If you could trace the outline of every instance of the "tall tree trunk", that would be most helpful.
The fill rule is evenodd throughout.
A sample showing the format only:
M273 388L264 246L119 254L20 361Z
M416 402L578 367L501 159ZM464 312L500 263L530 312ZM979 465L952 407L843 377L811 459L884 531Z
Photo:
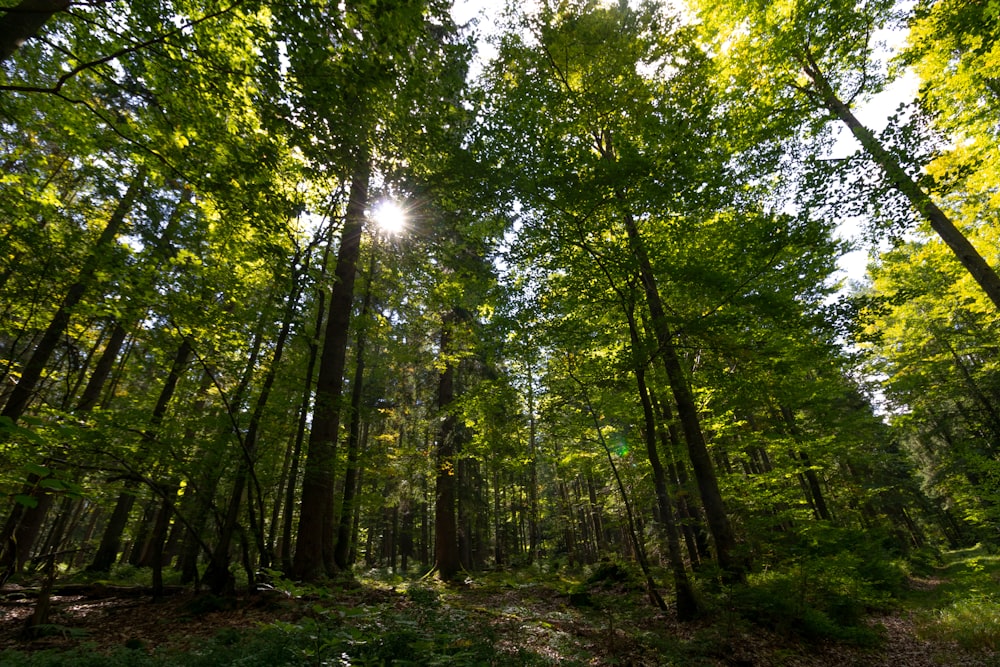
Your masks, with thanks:
M537 464L537 423L534 402L534 382L530 364L528 364L528 415L529 421L528 444L529 453L528 472L528 562L534 563L538 562L539 536L539 518Z
M620 493L626 513L628 537L643 574L648 594L652 603L662 611L666 611L667 607L659 593L651 573L644 546L639 536L633 509L617 467L612 456L610 448L602 430L599 418L581 381L576 380L583 391L587 410L593 422L596 434L604 450ZM678 605L680 614L681 597L684 593L678 588ZM684 605L694 605L693 595L690 600L685 600ZM648 412L648 416L652 416L651 407ZM655 436L652 444L655 450ZM648 395L646 403L648 406Z
M9 396L0 415L15 423L19 421L32 398L46 366L68 326L73 312L91 286L108 247L112 245L126 223L126 217L145 182L146 170L143 166L132 181L125 195L118 203L97 242L84 262L74 283L70 285L60 305L23 368L19 379ZM33 508L16 502L0 537L3 548L0 558L0 567L19 569L19 555L30 551L51 502L40 485L41 477L35 474L29 474L26 485L36 502Z
M177 204L171 213L166 225L149 254L149 268L140 274L142 278L140 285L133 290L136 294L126 307L126 311L114 321L108 341L77 403L76 410L80 412L88 412L96 406L116 361L120 354L128 335L128 329L141 319L140 312L147 307L142 301L143 290L149 288L166 260L175 254L171 242L180 224L185 207L191 200L193 195L191 189L184 188Z
M604 524L601 507L598 502L596 486L592 470L588 470L586 477L588 494L589 510L589 520L593 528L595 539L595 547L599 556L604 550L606 541L605 536Z
M261 421L281 363L284 349L293 325L300 295L301 275L298 266L300 256L297 252L292 261L293 265L290 293L285 301L286 305L280 330L275 341L272 358L262 383L245 435L241 437L238 428L234 431L240 446L240 458L225 516L220 531L220 537L204 579L214 594L230 593L229 554L233 535L236 528L241 502L248 480L252 478L259 498L260 491L254 469ZM271 559L264 544L263 526L255 526L252 504L248 502L248 509L251 513L251 525L263 565L269 568ZM247 377L253 373L264 332L257 332L247 370ZM260 507L260 520L263 521L263 513ZM248 489L248 501L251 494Z
M659 346L659 352L674 397L693 470L716 549L718 563L728 580L739 581L745 579L745 567L734 555L736 543L701 426L695 401L688 379L683 370L645 245L630 211L624 210L623 218L630 246L639 265L640 276L651 318L652 327Z
M341 414L341 401L357 264L371 172L371 163L366 159L354 172L341 239L319 372L309 445L303 475L299 525L293 564L293 575L302 580L315 580L325 573L334 574L334 518L333 513L334 472Z
M122 535L127 525L130 514L136 498L134 490L136 482L130 481L125 484L125 488L119 496L114 509L102 536L98 549L91 562L85 569L89 572L108 572L117 559Z
M645 422L644 436L647 452L653 474L654 488L661 524L667 539L668 552L676 591L677 617L682 621L694 620L699 611L696 599L688 577L680 547L680 539L672 505L669 499L666 476L657 448L657 422L645 378L644 360L636 358L634 372L636 379ZM634 318L629 312L628 317L634 357L639 354L640 340Z
M142 433L142 441L148 447L152 446L156 439L158 429L162 424L181 377L193 352L193 346L189 338L185 337L177 350L171 369L159 395L149 422L149 427ZM120 497L111 519L106 527L99 550L91 564L87 569L91 571L106 571L113 564L134 498L130 490L131 484L126 484L125 490ZM136 544L133 549L138 549L138 553L134 553L136 560L141 560L144 544Z
M350 548L351 526L353 519L353 512L357 490L358 464L360 449L360 435L362 419L361 406L363 395L368 320L372 299L372 290L376 265L376 247L373 242L368 269L368 277L360 316L361 322L355 344L355 369L351 392L347 449L347 459L343 492L343 500L337 530L337 537L334 552L334 561L340 570L347 570L350 564L348 560Z
M505 537L502 530L501 497L501 491L499 465L493 462L493 483L492 487L493 499L493 518L494 546L494 561L496 566L504 565L505 557Z
M1000 277L952 221L934 202L931 198L905 170L897 159L881 144L872 131L863 125L853 113L848 105L839 98L807 48L798 54L800 66L816 88L806 92L846 125L868 154L883 170L896 190L904 195L921 217L925 219L954 254L960 263L977 282L997 308L1000 309Z
M37 504L32 508L17 502L3 529L4 540L2 553L0 553L0 567L4 573L0 577L0 583L12 574L21 570L30 557L32 550L45 522L48 511L53 503L53 497L39 484L44 478L32 474L36 481L24 487L23 494L34 499Z
M295 494L297 486L301 456L312 399L313 379L319 354L318 340L326 315L325 290L318 289L314 334L310 339L308 357L302 395L299 408L299 417L291 455L289 478L285 493L285 511L282 522L282 533L280 545L282 572L291 575L294 571L292 559L292 536L294 520ZM329 238L324 249L318 281L321 285L325 281L331 245Z
M681 515L684 519L685 540L688 545L691 562L700 566L701 562L711 558L709 542L700 508L688 493L689 479L686 466L674 454L681 451L681 439L668 401L664 400L657 401L651 393L651 398L659 405L662 422L667 427L661 431L661 440L667 457L669 470L675 485L679 490L677 502Z
M461 567L458 541L456 511L457 461L457 419L451 411L455 395L455 363L450 360L452 335L451 328L458 318L452 311L443 318L439 354L446 362L439 377L437 401L440 417L436 451L435 532L435 544L436 566L439 579L446 581L453 579Z
M413 554L414 513L410 497L405 497L402 502L401 513L402 515L399 539L400 571L404 574L408 573L409 561Z
M127 337L127 330L117 318L112 326L111 334L85 387L77 403L76 410L80 412L88 412L96 406L116 360L119 355Z
M170 523L170 519L174 511L173 499L176 495L179 486L176 480L171 480L163 485L160 491L163 497L154 524L151 536L151 548L148 555L148 561L143 564L148 564L152 569L152 594L154 602L162 599L164 590L162 571L164 566L164 548Z
M817 518L828 521L832 519L828 509L818 476L812 466L809 455L801 448L795 453L802 462L805 468L803 474L807 484L808 492L812 499ZM796 423L791 409L781 404L780 409L782 417L789 431L796 443L801 444L801 434Z
M354 508L352 522L352 527L350 541L350 549L348 555L348 562L352 564L357 562L357 557L358 541L360 530L361 515L362 515L360 503L355 503ZM356 483L358 489L362 489L364 480L363 469L359 468ZM367 442L368 432L366 428L364 436Z

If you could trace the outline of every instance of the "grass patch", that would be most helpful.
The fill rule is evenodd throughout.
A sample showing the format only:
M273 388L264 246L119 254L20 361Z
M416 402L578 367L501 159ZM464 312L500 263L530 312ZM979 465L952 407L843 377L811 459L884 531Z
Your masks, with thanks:
M979 651L1000 651L1000 604L994 596L959 600L939 610L931 612L924 612L917 617L918 636L922 639L938 642L953 642L965 649Z
M992 554L980 544L972 548L949 553L945 558L945 565L932 574L937 585L932 588L926 587L911 592L907 597L910 608L914 610L918 636L929 641L952 642L967 650L982 651L1000 651L1000 559L1000 555Z

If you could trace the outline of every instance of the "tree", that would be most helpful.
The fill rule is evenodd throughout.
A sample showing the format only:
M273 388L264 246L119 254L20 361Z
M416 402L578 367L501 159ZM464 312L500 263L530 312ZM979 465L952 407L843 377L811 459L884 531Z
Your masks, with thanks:
M530 45L510 36L500 56L504 71L495 73L505 91L497 113L496 144L532 160L519 184L520 199L564 218L567 229L576 226L582 239L622 234L629 244L620 250L631 254L634 274L640 279L657 342L659 359L666 371L713 536L720 565L737 579L743 569L734 553L735 542L700 425L690 381L682 363L646 241L637 221L650 219L653 210L671 210L682 217L703 203L692 186L702 175L714 184L721 174L711 175L712 167L722 167L721 152L695 156L681 147L708 133L712 122L710 100L697 100L697 82L704 74L705 59L694 49L685 30L663 31L662 24L669 20L648 4L635 11L622 7L603 9L590 3L544 10L526 23L538 43ZM659 196L655 204L647 196L668 184L673 190L673 206ZM560 183L587 182L588 189L558 187ZM544 136L543 141L524 143L525 137ZM656 73L646 79L641 73L649 68Z
M894 3L888 0L858 3L853 0L831 3L808 0L759 6L710 0L698 3L712 42L721 50L734 75L729 78L740 89L729 92L746 96L748 86L764 95L751 94L750 99L761 100L777 113L796 114L806 123L809 115L819 113L821 122L831 117L843 122L867 155L884 173L889 187L907 200L919 217L928 222L996 306L1000 308L1000 278L949 215L942 210L917 176L922 165L914 160L918 147L888 145L860 122L850 107L855 101L879 91L885 79L876 72L872 33L889 22ZM768 72L768 79L751 78L750 73Z
M924 238L910 241L882 254L870 267L871 284L856 296L862 305L858 338L866 351L866 366L879 377L891 419L904 447L911 452L924 474L926 490L975 526L993 526L997 520L998 489L994 483L997 445L1000 440L1000 387L993 357L997 319L990 304L979 294L971 280L948 261L947 251L938 240L925 234Z

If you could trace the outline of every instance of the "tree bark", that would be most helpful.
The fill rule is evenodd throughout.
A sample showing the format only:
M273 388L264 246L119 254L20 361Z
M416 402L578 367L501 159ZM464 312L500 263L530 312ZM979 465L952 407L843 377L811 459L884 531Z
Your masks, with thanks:
M299 411L299 418L292 448L288 483L285 494L285 512L282 519L282 533L280 545L282 572L291 575L294 570L292 559L292 537L294 518L295 495L302 450L312 398L313 379L319 352L318 341L326 315L325 290L318 290L314 334L310 339L308 359ZM318 281L325 282L331 243L327 242L324 251Z
M127 304L125 314L114 321L108 341L77 403L76 412L88 412L96 406L116 361L120 354L128 335L128 331L140 318L140 312L146 308L145 304L132 300ZM193 195L191 189L183 188L178 204L174 208L163 231L160 235L150 253L151 268L140 274L145 278L140 287L134 290L140 297L147 282L153 281L163 263L175 253L171 246L171 241L177 230L186 204L190 202Z
M792 456L801 460L805 467L803 474L806 481L807 489L812 501L817 518L828 521L832 519L825 500L816 471L812 467L810 458L804 450L799 449ZM794 415L790 408L780 404L779 409L790 434L797 444L801 444L801 434L795 421Z
M355 369L351 392L347 449L347 458L344 482L343 495L334 551L334 561L338 569L347 570L351 564L348 559L350 548L352 523L358 477L358 463L360 451L361 405L363 396L368 319L372 298L372 289L376 264L376 249L373 244L368 270L368 279L363 300L361 315L362 324L358 332L355 344Z
M657 450L657 422L645 378L645 369L642 360L636 359L634 371L636 379L645 422L644 437L648 456L653 474L654 488L661 524L667 539L667 545L675 587L677 615L679 621L691 621L699 614L698 604L688 577L680 547L680 538L672 504L669 498L665 471ZM637 354L639 340L637 328L633 317L629 314L629 323L634 353Z
M56 13L67 10L70 5L70 0L23 0L15 7L7 9L0 21L0 63L4 62L18 50L29 38L34 37L45 23Z
M637 560L643 573L648 595L653 603L662 611L666 611L667 607L658 591L650 569L643 544L639 537L639 532L633 509L617 467L612 456L610 447L603 433L598 415L585 392L585 398L587 410L591 417L597 437L603 448L612 471L625 509L627 521L628 539L632 546ZM678 588L678 600L679 616L682 602L682 595L686 594ZM646 416L652 418L652 411L647 398L644 408L649 407ZM693 595L690 600L684 599L683 604L694 604ZM655 450L655 435L652 446ZM647 443L651 440L647 434ZM582 382L576 381L583 387Z
M232 537L236 528L241 503L248 480L257 481L254 469L261 421L282 360L284 349L293 326L300 295L300 275L298 264L300 258L297 253L292 261L293 267L290 292L285 301L286 305L280 330L275 341L272 357L263 381L244 437L235 434L240 441L240 457L218 543L211 560L205 579L214 594L229 592L229 554ZM251 525L260 555L262 566L269 567L271 560L264 544L263 525L257 526L255 521L251 520ZM249 376L254 369L263 334L259 332L255 338L254 349L247 371ZM248 503L248 509L254 517L252 503ZM262 506L259 519L263 522ZM248 490L248 501L251 494Z
M456 464L457 447L456 418L449 409L454 399L455 365L448 357L451 351L452 332L451 327L458 318L451 312L443 318L440 342L440 356L445 359L445 365L439 377L437 399L440 418L436 449L435 544L436 567L439 578L444 581L452 580L461 568L457 531L456 504L457 469Z
M76 410L80 412L88 412L96 406L116 360L121 351L127 337L127 332L120 320L116 320L112 326L112 332L84 389L77 403Z
M134 490L135 482L127 482L116 503L115 507L102 535L100 545L91 562L85 569L89 572L108 572L117 559L122 536L136 498Z
M334 574L334 518L333 513L334 471L341 414L341 400L357 263L372 165L366 160L354 172L338 256L323 349L316 386L316 396L308 450L303 475L299 525L292 574L303 581L316 580L325 573Z

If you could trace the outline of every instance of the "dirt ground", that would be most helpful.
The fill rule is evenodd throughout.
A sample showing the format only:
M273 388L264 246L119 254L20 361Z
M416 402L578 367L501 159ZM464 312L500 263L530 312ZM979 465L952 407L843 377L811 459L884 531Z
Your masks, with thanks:
M876 650L830 643L813 645L765 631L720 627L719 620L681 624L654 610L616 625L614 614L576 609L566 598L540 586L506 588L469 586L442 597L445 604L458 605L495 627L498 643L525 648L558 664L580 664L580 655L589 655L585 665L665 665L656 654L655 644L639 639L654 634L669 635L675 640L707 644L698 665L718 665L812 667L835 665L839 667L1000 667L999 656L964 652L956 646L931 643L918 639L913 620L905 614L875 616L868 620L886 639ZM235 600L230 608L218 609L217 598L209 605L191 592L180 592L155 603L148 595L120 595L98 590L86 594L53 596L51 615L43 637L26 638L23 630L36 602L30 595L9 586L0 591L0 650L69 649L85 641L102 651L119 647L188 649L226 630L249 631L276 620L293 621L307 613L313 601L295 599L279 592ZM401 608L414 602L392 587L361 586L344 592L351 604L390 604Z

